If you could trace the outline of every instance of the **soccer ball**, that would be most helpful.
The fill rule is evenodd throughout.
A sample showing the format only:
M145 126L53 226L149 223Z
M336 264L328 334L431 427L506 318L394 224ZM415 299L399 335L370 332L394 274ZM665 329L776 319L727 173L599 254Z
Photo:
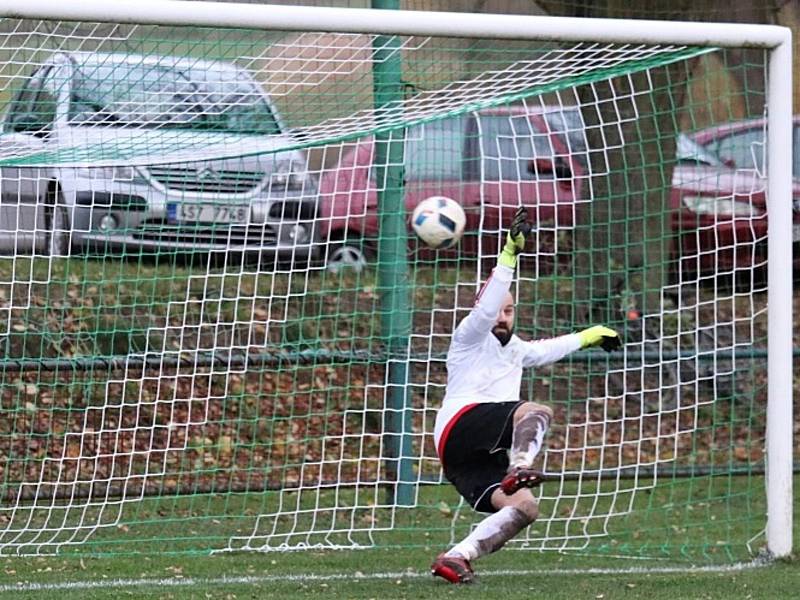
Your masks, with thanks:
M460 204L451 198L440 196L432 196L420 202L412 213L411 222L412 227L417 236L428 246L434 249L441 249L451 247L457 244L463 234L466 220L465 214Z

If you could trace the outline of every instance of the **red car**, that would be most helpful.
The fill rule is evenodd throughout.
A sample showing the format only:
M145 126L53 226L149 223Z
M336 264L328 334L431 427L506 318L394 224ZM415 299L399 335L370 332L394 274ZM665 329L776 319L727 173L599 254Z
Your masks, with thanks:
M682 280L699 275L730 275L737 271L765 266L767 246L766 179L764 174L766 125L764 118L725 124L679 137L677 155L678 161L674 170L671 200L673 209L672 228L678 237L674 250L680 261L679 274ZM800 254L797 249L800 238L800 154L795 150L793 169L793 215L794 267L800 269ZM794 119L793 146L800 149L800 116Z
M544 229L573 228L575 220L575 201L580 198L586 173L586 145L580 112L572 107L532 108L520 106L489 109L411 127L407 131L405 149L405 208L409 215L420 201L430 196L443 195L457 200L465 210L467 222L464 236L457 250L439 252L438 257L457 252L462 256L477 256L479 247L486 254L495 254L503 227L507 226L520 203L528 207L530 219ZM361 267L368 259L378 235L378 187L372 166L373 140L369 139L354 144L343 156L336 168L325 173L320 180L320 233L322 241L328 241L326 261L331 268L345 264ZM408 234L412 250L425 251L417 246L415 236Z

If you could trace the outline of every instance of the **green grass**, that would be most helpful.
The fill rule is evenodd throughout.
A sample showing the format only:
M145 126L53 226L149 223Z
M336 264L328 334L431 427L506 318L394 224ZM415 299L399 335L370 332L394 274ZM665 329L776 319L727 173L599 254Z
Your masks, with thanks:
M579 553L538 552L511 547L475 563L481 582L470 588L456 588L431 579L426 570L434 556L447 546L445 532L451 519L429 493L420 509L400 511L397 532L391 535L394 545L372 549L257 553L186 554L187 546L178 534L209 534L189 511L182 519L163 519L160 540L141 546L142 552L116 555L68 555L53 557L5 557L0 560L0 592L16 598L88 598L133 597L184 598L304 598L323 594L331 598L438 598L442 597L557 598L790 598L798 581L797 560L779 561L768 566L755 565L746 553L712 555L708 548L690 555L690 546L704 546L704 540L727 536L740 542L757 520L763 524L763 504L738 501L744 490L755 492L763 480L729 479L732 498L713 504L716 521L695 508L687 517L688 501L702 505L698 498L681 497L679 488L702 489L704 478L690 486L680 482L659 486L636 512L613 523L608 539ZM428 489L452 507L455 498L449 486ZM198 498L171 500L177 504L200 509ZM136 536L138 525L130 519L124 535ZM97 538L121 536L116 528L111 532L98 531ZM800 520L795 516L795 539L800 539ZM111 550L100 541L88 548ZM665 552L645 552L647 545ZM666 552L669 540L673 551ZM23 585L12 592L10 586Z
M447 547L454 524L456 538L465 535L478 518L469 508L458 509L458 497L451 485L422 486L415 509L387 509L385 489L363 484L356 497L352 486L342 485L336 494L309 485L301 493L272 491L239 493L227 492L156 496L119 505L109 504L87 506L85 500L76 497L69 506L42 501L32 510L21 504L13 515L6 514L0 544L12 544L5 552L50 553L58 550L69 556L152 554L154 547L171 553L204 554L228 548L240 548L246 539L250 548L309 545L369 546L402 548ZM540 521L531 528L528 543L533 549L560 550L568 537L569 546L599 555L720 564L749 559L760 546L765 513L763 477L724 476L669 479L663 473L659 484L652 489L642 474L637 486L633 480L605 481L599 486L586 479L580 485L572 481L545 483L540 490Z
M201 598L299 598L324 596L330 598L431 598L454 597L481 598L646 598L650 599L701 598L795 598L798 561L782 561L766 567L750 568L732 572L692 571L686 563L673 572L657 572L671 566L662 562L641 562L586 556L566 556L504 550L475 564L481 581L475 586L457 588L429 578L427 569L438 548L418 549L310 552L277 554L240 554L209 557L183 556L178 557L160 556L71 559L6 559L2 562L3 586L19 583L62 584L69 582L93 582L107 587L92 589L50 589L8 592L16 599L39 598L78 599L121 597ZM110 587L114 579L153 580L148 582ZM589 573L589 569L611 569L623 571L618 573ZM515 575L497 573L507 570L520 572Z

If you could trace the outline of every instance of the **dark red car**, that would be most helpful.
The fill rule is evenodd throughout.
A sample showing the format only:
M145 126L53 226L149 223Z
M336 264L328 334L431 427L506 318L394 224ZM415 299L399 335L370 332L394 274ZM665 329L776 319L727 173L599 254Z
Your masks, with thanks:
M766 140L766 121L759 119L725 124L679 137L671 198L673 210L672 227L677 236L674 249L680 261L679 275L683 279L700 275L727 275L765 266L767 246L766 181L765 172ZM793 132L794 159L793 170L793 215L794 267L800 269L800 254L797 250L800 236L800 117L795 117Z
M411 127L406 132L405 155L405 208L409 215L420 201L431 196L443 195L457 200L464 209L467 221L464 237L457 250L439 252L440 259L448 252L466 256L477 256L479 245L484 253L496 253L502 229L507 226L520 203L528 207L530 219L542 229L556 230L575 227L575 200L580 198L586 173L586 144L580 111L572 107L534 108L521 106L489 109ZM354 144L342 157L336 168L325 173L320 180L320 234L327 247L327 264L332 267L348 264L359 267L368 259L378 235L378 188L375 170L372 166L373 140L369 139ZM412 250L425 251L417 246L415 236L408 234Z

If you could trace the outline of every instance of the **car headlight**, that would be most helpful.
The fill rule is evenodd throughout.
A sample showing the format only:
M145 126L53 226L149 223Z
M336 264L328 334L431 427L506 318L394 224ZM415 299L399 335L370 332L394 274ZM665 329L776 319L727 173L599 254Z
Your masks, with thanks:
M295 191L303 189L308 180L308 174L304 164L294 160L283 160L278 162L274 171L270 175L270 192Z
M748 202L742 201L737 201L729 197L723 198L708 196L684 196L682 199L684 205L693 212L703 215L746 217L755 217L763 215L764 211Z
M81 167L76 169L76 176L94 180L130 182L142 180L141 174L135 168L128 166L107 166L103 167Z

